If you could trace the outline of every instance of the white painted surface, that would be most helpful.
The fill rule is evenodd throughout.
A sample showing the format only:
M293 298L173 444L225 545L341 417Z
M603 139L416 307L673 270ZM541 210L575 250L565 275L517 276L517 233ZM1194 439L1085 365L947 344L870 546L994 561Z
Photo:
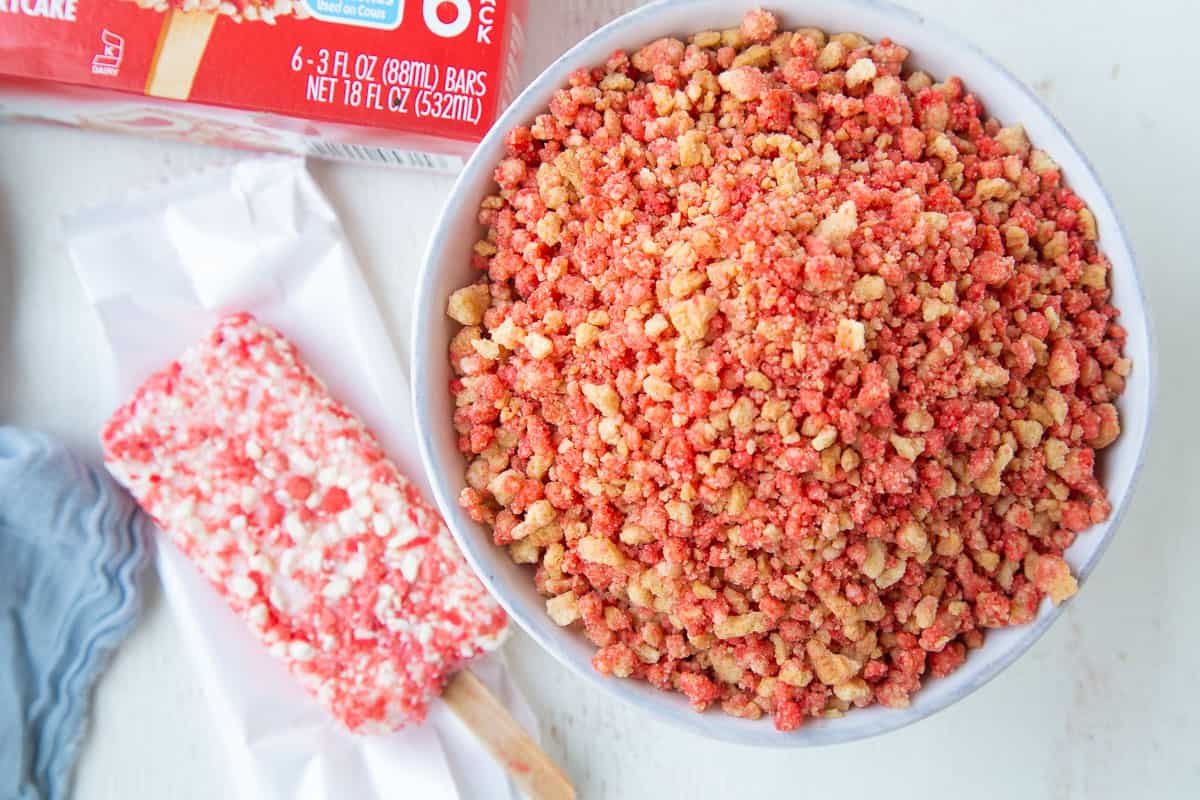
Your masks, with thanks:
M1037 90L1094 162L1138 249L1159 339L1162 392L1148 464L1128 517L1101 565L1061 620L1023 659L978 693L932 719L879 740L813 751L752 750L700 740L614 704L571 675L521 635L508 648L516 673L541 715L544 740L580 785L582 798L797 796L804 797L1179 798L1200 796L1200 703L1192 683L1200 669L1200 642L1192 638L1200 605L1200 531L1188 503L1200 481L1200 438L1193 411L1200 384L1195 368L1200 235L1193 198L1200 174L1194 134L1200 127L1192 61L1183 37L1200 21L1200 7L1188 0L1008 0L1004 4L909 0L904 4L940 19L984 48ZM46 127L0 125L0 420L48 429L93 455L107 387L107 357L60 242L60 213L231 155L220 151ZM77 776L79 800L224 798L229 790L205 705L169 614L151 586L143 620L100 685ZM449 179L315 162L311 168L341 214L394 336L407 332L412 271ZM634 0L532 0L527 75L593 27L634 4Z

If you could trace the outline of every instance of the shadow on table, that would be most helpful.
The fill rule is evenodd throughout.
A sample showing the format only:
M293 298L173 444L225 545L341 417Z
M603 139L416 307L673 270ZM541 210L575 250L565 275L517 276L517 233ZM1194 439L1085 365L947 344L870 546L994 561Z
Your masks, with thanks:
M12 414L14 386L18 378L16 374L15 319L15 260L16 256L12 245L13 237L10 228L14 223L9 213L10 193L0 190L0 425Z

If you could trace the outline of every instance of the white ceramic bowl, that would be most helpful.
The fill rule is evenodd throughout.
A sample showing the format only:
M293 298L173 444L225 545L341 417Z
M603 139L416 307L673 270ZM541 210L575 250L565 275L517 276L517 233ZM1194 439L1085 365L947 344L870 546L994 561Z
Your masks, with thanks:
M411 365L421 453L440 508L469 561L511 615L547 651L603 691L635 705L655 717L712 738L759 746L806 746L855 740L894 730L932 714L974 691L1023 654L1062 612L1045 602L1033 624L989 632L982 648L970 654L965 664L947 678L929 680L904 711L875 707L856 710L839 719L809 722L788 735L776 732L770 720L746 721L716 711L695 714L681 694L662 692L642 682L602 677L589 664L595 649L578 630L558 628L546 615L544 601L534 589L531 568L512 564L506 551L493 545L488 531L468 518L455 501L464 484L465 461L455 447L447 347L456 327L444 314L449 294L478 277L469 264L471 247L481 233L475 217L480 200L493 189L492 170L503 155L503 134L539 114L575 68L598 66L616 48L632 51L658 37L736 26L745 10L762 5L779 13L784 29L815 25L829 32L856 31L874 40L887 36L911 49L910 63L939 79L958 74L999 121L1023 123L1032 141L1060 163L1067 182L1096 213L1101 245L1113 264L1114 299L1128 332L1126 352L1135 365L1120 405L1123 434L1102 456L1103 479L1115 511L1107 522L1081 534L1065 556L1083 583L1094 568L1121 518L1141 463L1153 399L1155 363L1146 306L1131 247L1109 201L1091 167L1061 127L1025 86L970 44L914 13L874 0L658 0L600 28L552 64L513 103L467 163L434 230L419 279L412 337Z

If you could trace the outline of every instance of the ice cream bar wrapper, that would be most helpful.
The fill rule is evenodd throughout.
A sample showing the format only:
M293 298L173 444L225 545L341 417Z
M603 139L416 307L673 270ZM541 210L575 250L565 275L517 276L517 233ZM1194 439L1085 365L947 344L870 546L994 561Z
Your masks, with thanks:
M526 0L0 0L0 116L32 118L92 129L138 133L195 142L447 172L456 172L514 94L523 42Z
M429 488L417 456L406 373L330 206L297 158L273 156L249 159L196 174L65 219L67 246L90 303L96 308L111 348L115 370L113 410L147 378L202 338L225 313L248 311L292 340L332 393L365 420L391 458L428 498ZM517 797L501 769L449 711L436 701L426 724L383 735L351 734L293 679L282 662L268 653L178 549L164 541L156 552L163 588L212 707L237 795L246 800L411 797L424 799ZM530 732L536 733L536 719L506 672L502 659L494 656L471 665Z

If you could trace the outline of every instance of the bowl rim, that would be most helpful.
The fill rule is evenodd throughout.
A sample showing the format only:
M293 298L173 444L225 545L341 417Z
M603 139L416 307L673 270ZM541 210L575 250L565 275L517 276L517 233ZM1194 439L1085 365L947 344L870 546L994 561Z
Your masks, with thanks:
M900 712L868 732L841 732L835 724L815 736L798 737L770 730L771 737L749 739L721 725L705 725L700 721L719 711L682 717L662 713L642 700L643 688L630 689L627 681L605 677L590 667L576 663L515 604L477 556L475 539L452 524L457 502L440 470L427 414L429 393L420 343L442 312L434 297L437 254L447 245L453 210L462 191L481 169L495 168L486 155L510 129L541 110L543 103L528 109L531 98L563 85L573 69L591 65L580 63L579 54L643 20L672 7L688 5L693 0L653 0L600 26L547 65L510 103L469 158L450 189L422 257L416 285L409 345L412 403L421 461L444 519L472 568L508 613L539 646L575 674L606 693L673 727L713 740L772 749L825 746L868 739L907 727L941 712L983 687L1028 651L1064 612L1074 598L1058 606L1041 607L1034 622L1023 627L1018 638L979 669L974 678L918 713ZM1126 515L1142 474L1158 398L1158 352L1153 320L1133 244L1111 198L1086 155L1058 119L1025 84L968 38L917 12L884 0L826 0L876 16L898 16L945 39L949 49L968 53L996 75L1008 90L1023 95L1045 118L1079 162L1083 173L1095 183L1099 198L1111 213L1116 227L1113 241L1128 253L1132 289L1145 325L1147 362L1137 366L1147 374L1145 416L1127 488L1115 505L1090 556L1074 571L1082 587L1107 550ZM1122 316L1135 311L1121 308Z

